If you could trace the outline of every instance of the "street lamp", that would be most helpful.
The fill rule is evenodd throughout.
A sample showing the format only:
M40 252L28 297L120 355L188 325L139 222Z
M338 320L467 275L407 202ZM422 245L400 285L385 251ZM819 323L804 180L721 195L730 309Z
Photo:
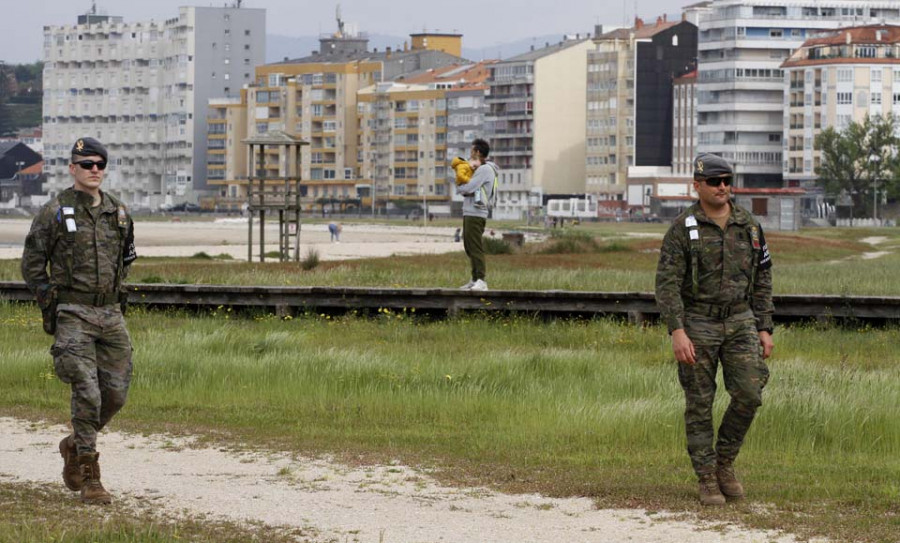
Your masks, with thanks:
M426 197L427 193L425 185L420 185L421 190L423 199L423 228L427 226L427 204Z
M881 157L877 154L873 152L869 157L870 163L874 163L873 196L873 218L877 224L878 220L877 213L877 204L878 190L877 186L878 176L880 172L880 165Z

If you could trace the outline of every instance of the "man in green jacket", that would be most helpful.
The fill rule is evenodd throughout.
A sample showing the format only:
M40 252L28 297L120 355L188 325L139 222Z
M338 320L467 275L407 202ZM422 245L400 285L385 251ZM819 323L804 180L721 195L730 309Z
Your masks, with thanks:
M136 259L133 224L126 207L114 197L100 190L108 158L107 150L99 141L86 137L77 140L72 150L69 171L74 183L42 207L34 220L26 240L21 267L22 275L41 307L45 331L56 336L51 351L57 376L71 387L71 419L73 432L59 443L59 450L64 460L63 479L69 490L81 491L81 499L86 503L108 504L112 496L102 487L96 444L97 434L125 404L132 374L132 346L123 315L125 300L122 285L131 263Z
M700 199L673 222L663 241L656 278L656 299L672 340L673 351L678 364L678 376L686 398L685 420L688 452L699 481L700 502L706 505L724 504L727 498L741 498L744 491L734 472L733 464L762 399L762 392L770 373L764 361L773 350L772 263L761 227L749 212L731 201L732 168L723 158L710 154L702 154L694 160L694 188ZM712 408L716 390L716 372L721 361L725 385L731 400L718 431L715 447Z

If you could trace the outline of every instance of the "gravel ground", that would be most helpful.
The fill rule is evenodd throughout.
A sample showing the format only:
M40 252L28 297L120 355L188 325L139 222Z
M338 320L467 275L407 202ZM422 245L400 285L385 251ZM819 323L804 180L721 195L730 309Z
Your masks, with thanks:
M283 453L239 452L191 446L192 440L161 435L143 436L105 431L99 441L105 486L119 499L145 505L149 503L175 516L185 513L242 522L256 521L274 526L297 526L317 535L316 541L399 543L501 543L551 542L556 543L657 543L789 543L797 540L788 535L672 519L670 515L639 510L597 510L588 498L555 499L536 495L507 495L480 488L453 488L440 485L426 473L401 465L350 467L325 459L308 459ZM56 444L69 431L63 426L38 424L11 418L0 418L0 480L7 482L23 481L61 486L61 461Z

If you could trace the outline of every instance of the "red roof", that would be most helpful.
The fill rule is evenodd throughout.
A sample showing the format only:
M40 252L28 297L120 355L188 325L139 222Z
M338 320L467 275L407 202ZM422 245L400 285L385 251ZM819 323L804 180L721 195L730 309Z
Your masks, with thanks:
M41 161L20 171L24 175L40 175L43 171L43 161Z
M731 189L734 194L746 194L751 195L755 194L762 195L801 195L806 194L806 190L801 188L739 188L735 187Z

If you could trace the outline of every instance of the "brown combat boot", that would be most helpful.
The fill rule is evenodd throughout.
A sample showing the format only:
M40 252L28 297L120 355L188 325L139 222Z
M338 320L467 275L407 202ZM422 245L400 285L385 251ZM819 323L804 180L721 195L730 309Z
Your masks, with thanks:
M72 491L78 491L82 488L83 480L81 472L81 468L77 460L77 452L74 443L73 435L69 435L59 443L59 451L64 461L64 466L62 474L64 482L67 488Z
M701 504L705 506L716 505L724 505L726 502L725 496L721 493L715 472L699 475L699 496Z
M83 482L81 490L81 502L88 504L110 504L112 500L111 496L103 487L100 480L99 453L96 452L83 454L78 456L78 464L80 465Z
M737 499L744 497L744 490L742 485L736 477L733 465L733 461L728 460L718 459L716 474L718 480L718 484L722 494L728 498Z

